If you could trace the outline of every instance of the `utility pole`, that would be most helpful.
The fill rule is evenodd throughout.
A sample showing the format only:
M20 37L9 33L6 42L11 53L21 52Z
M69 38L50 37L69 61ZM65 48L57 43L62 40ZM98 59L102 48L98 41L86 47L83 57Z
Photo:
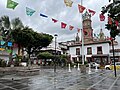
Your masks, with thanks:
M113 40L114 41L113 37L111 41L112 45L113 57L114 65L114 69L115 77L117 77L116 70L115 59L114 46Z

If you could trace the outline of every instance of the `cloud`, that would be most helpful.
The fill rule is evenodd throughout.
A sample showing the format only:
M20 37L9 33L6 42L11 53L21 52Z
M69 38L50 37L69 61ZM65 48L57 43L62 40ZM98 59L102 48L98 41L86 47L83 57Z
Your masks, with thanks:
M29 26L35 30L35 31L40 32L51 34L51 35L58 34L58 40L60 41L73 40L77 32L77 28L82 28L81 14L78 12L78 8L77 6L80 1L78 0L73 0L73 4L72 7L66 7L64 3L64 0L13 0L19 3L19 5L14 9L16 10L11 10L6 8L6 4L7 0L1 0L0 7L0 16L7 15L12 19L18 17L21 19L24 24L25 25ZM89 8L96 11L96 13L92 18L92 27L95 33L97 33L99 29L100 31L101 25L103 29L104 27L104 23L100 22L99 19L99 14L101 10L101 7L107 4L108 2L108 0L83 0L83 7L84 5L87 9ZM36 12L32 15L34 16L27 16L26 13L26 7L28 7L35 10ZM65 22L67 25L66 29L61 29L61 22ZM44 18L39 15L41 13L48 15L49 18ZM58 20L58 22L57 23L53 23L51 20L51 18L54 18ZM71 32L69 29L69 25L73 25L74 27L74 28ZM107 33L107 30L104 30L105 33Z

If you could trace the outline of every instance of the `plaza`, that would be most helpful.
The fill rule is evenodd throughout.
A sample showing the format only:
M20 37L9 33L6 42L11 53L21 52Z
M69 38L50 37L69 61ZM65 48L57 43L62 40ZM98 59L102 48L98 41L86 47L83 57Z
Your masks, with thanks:
M0 7L1 11L0 16L0 90L120 90L120 68L117 68L117 65L120 61L120 12L120 0L105 0L107 1L99 0L83 0L58 0L60 1L53 0L49 0L49 2L46 0L1 0ZM108 70L104 66L113 67L112 69Z
M53 69L44 69L38 68L40 69L39 74L40 75L28 76L19 76L15 74L15 73L1 76L0 81L0 90L120 90L120 71L117 71L117 77L114 76L114 72L110 70L98 69L99 70L93 69L92 69L90 73L88 73L89 71L87 67L87 73L80 73L76 68L72 68L70 73L69 71L68 73L68 68L64 69L59 69L55 70L57 71L55 74Z

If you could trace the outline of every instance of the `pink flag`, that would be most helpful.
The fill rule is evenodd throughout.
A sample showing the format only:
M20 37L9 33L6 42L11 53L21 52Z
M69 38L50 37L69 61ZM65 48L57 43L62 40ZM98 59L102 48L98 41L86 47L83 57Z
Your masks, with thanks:
M116 27L117 26L119 25L119 22L115 20Z
M52 18L52 20L55 24L58 20L57 20Z
M75 27L74 26L69 25L69 30L71 30Z
M111 26L112 22L112 18L108 16L108 24L110 24Z
M81 31L79 30L81 29L77 28L78 33Z
M78 8L80 13L84 13L83 12L85 9L85 7L81 5L78 4Z
M61 23L61 28L66 28L67 24L66 24L62 22Z
M100 21L104 21L105 19L105 17L102 13L99 15Z
M91 15L93 16L96 12L92 10L88 9L89 13L93 14Z

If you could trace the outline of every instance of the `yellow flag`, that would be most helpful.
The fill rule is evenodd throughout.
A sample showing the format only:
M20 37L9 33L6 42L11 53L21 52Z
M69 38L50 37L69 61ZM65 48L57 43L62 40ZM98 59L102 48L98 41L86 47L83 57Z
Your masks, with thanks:
M72 7L73 1L69 0L64 0L64 2L66 5L67 6Z
M4 48L0 48L0 51L6 50Z

